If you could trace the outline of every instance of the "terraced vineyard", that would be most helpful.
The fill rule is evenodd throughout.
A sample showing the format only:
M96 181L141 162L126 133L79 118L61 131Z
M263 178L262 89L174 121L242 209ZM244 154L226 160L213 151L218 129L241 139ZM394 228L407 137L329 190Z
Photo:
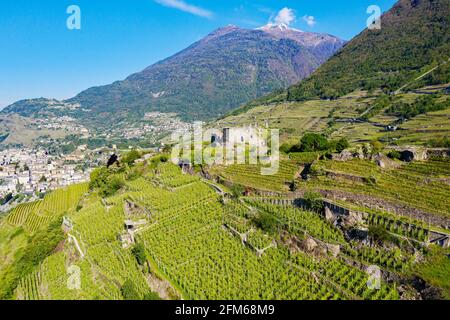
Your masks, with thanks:
M281 160L278 172L274 175L266 175L268 176L261 175L261 166L255 165L232 165L224 167L213 168L211 172L219 175L227 181L249 187L264 190L287 191L289 183L293 180L299 169L295 161Z
M405 272L411 265L413 261L414 257L412 255L406 254L399 249L389 250L383 250L379 248L371 247L366 247L358 248L356 246L354 247L358 249L349 249L345 252L352 257L372 265L376 265L381 266L387 269L401 272Z
M285 207L268 203L266 203L249 198L247 199L248 203L267 213L274 215L283 226L294 235L302 236L306 233L312 236L330 243L344 243L345 241L341 232L325 221L316 213L314 212L300 210L291 206Z
M383 170L374 163L366 160L354 160L345 162L333 161L317 161L316 166L321 167L330 172L350 175L356 177L356 179L349 179L342 175L337 179L333 177L321 176L306 182L299 182L300 187L309 188L313 188L321 190L333 190L348 191L354 194L368 195L396 203L400 203L445 217L450 217L450 201L448 195L450 192L450 185L440 178L443 176L449 177L450 173L450 163L448 159L442 160L434 160L409 164L404 164L399 168L392 170L387 169ZM368 183L363 180L372 177L376 183Z
M43 200L30 203L22 204L15 208L8 216L8 222L15 226L23 226L27 232L32 233L39 229L48 225L51 220L59 216L71 208L75 208L81 198L88 190L88 184L78 184L66 188L53 191L46 195Z
M271 199L260 197L245 197L236 199L221 195L211 186L201 181L198 177L182 174L178 167L168 163L161 163L145 170L143 176L126 181L124 186L112 196L102 199L94 188L80 200L87 190L85 186L75 186L45 198L42 202L15 209L7 220L11 223L26 225L29 216L45 207L48 217L64 215L70 222L65 241L29 273L21 277L14 292L17 299L125 299L132 290L135 299L142 299L153 289L147 279L156 275L184 299L398 299L397 283L381 281L380 290L367 287L369 275L365 269L371 264L378 264L391 272L405 273L413 263L412 256L404 252L380 250L371 247L352 250L342 231L325 220L320 214L286 205L270 204ZM313 253L293 248L286 240L286 234L301 241L311 238L321 245L342 247L342 254ZM140 265L134 254L134 244L123 237L131 233L137 243L143 245L148 264ZM257 222L262 213L271 216L277 221L276 229L266 230ZM80 288L74 290L67 286L71 272L69 268L81 271ZM270 181L277 183L291 175L296 165L284 162L282 174ZM125 228L124 221L140 222L132 231ZM370 222L388 228L385 222L378 217ZM61 199L70 199L72 205L60 205ZM350 264L346 259L358 261L359 265ZM124 290L125 284L131 285L132 289ZM22 218L21 212L28 212L26 218Z

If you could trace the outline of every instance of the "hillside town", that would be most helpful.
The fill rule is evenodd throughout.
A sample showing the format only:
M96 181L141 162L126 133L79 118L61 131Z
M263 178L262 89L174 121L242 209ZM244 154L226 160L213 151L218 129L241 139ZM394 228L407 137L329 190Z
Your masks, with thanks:
M0 198L2 199L0 207L0 211L4 212L8 210L19 202L35 200L47 192L54 189L74 184L88 181L92 170L101 163L106 162L109 152L103 149L93 150L89 150L83 145L78 147L76 151L68 155L52 155L42 149L16 148L0 151Z

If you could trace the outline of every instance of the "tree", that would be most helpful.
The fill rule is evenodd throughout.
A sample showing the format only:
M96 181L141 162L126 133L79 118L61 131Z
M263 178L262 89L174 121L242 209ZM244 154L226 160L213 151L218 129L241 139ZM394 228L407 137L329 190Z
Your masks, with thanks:
M107 183L100 190L100 194L102 197L106 197L111 196L113 195L125 185L124 179L118 176L111 176L110 178L109 176Z
M150 292L147 292L144 296L143 300L162 300L156 292L148 291Z
M380 141L376 140L377 141L372 141L371 143L372 149L372 153L376 154L377 153L378 153L382 151L384 146L383 145Z
M278 222L276 218L273 215L266 212L260 212L260 213L254 220L255 225L264 231L271 233L275 232L276 231L278 226Z
M132 166L135 162L135 161L141 157L141 153L134 149L130 151L125 155L123 156L122 161L122 162L127 164L130 166Z
M144 265L147 260L145 249L144 245L141 243L139 243L135 245L132 250L132 253L135 257L139 265Z
M301 148L300 146L301 152L306 152L323 151L328 149L329 147L329 143L328 141L323 135L314 133L306 133L302 138L300 142Z
M304 199L306 206L315 211L319 211L323 210L324 206L322 199L322 195L320 193L313 191L306 191L304 195Z
M122 177L117 175L113 175L106 167L96 168L91 174L90 177L90 183L89 185L91 190L98 189L99 193L102 197L107 197L113 195L125 185L125 183Z
M90 182L89 186L91 189L103 187L105 185L106 185L109 174L109 173L106 167L101 167L92 171L90 175Z
M1 205L3 205L9 202L13 197L12 193L9 193L5 195L1 201Z
M127 279L124 283L121 288L121 292L124 299L127 300L141 300L141 298L138 292L137 291L135 284L129 279Z
M336 150L339 154L340 153L346 149L350 147L350 145L347 139L345 138L341 138L341 139L337 141L336 146Z

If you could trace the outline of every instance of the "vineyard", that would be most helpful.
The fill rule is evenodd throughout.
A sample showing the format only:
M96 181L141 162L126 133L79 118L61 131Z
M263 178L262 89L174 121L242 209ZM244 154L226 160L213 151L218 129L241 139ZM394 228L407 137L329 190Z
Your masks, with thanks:
M232 165L223 167L219 167L212 169L212 173L217 174L224 178L225 180L235 184L238 184L256 189L274 191L287 191L289 184L295 177L299 169L295 161L281 160L278 172L274 175L266 175L268 176L261 175L261 166L257 165Z
M41 228L46 226L54 218L59 216L68 210L77 206L78 202L81 198L88 190L88 184L78 184L53 191L46 195L43 200L19 205L8 215L8 222L14 226L23 226L27 232L32 233Z
M22 226L30 233L51 222L53 217L63 217L70 222L64 242L29 273L19 279L15 293L15 298L28 300L47 299L126 299L125 284L131 285L135 298L142 300L151 289L148 279L150 274L164 280L185 299L400 299L397 283L381 281L381 289L372 289L367 285L369 278L367 267L374 264L395 273L404 274L413 269L414 255L403 250L361 245L347 241L342 230L324 219L320 213L299 208L275 195L232 198L219 194L218 190L195 176L184 174L178 167L167 162L146 168L142 176L125 180L122 188L111 196L103 198L94 190L88 190L86 185L73 186L47 195L42 201L17 207L7 218L9 227ZM382 215L368 214L369 224L381 227L391 232L419 241L426 237L426 230ZM341 253L334 255L328 252L316 253L292 248L285 240L287 234L301 241L312 238L321 245L339 247ZM268 178L279 182L294 176L296 165L285 162L279 177ZM68 284L71 270L80 270L80 289L69 289ZM148 263L140 264L134 253L135 243L142 246ZM275 228L267 228L262 218L275 222ZM126 221L139 222L131 231L127 229ZM258 182L248 179L248 183L265 184L268 180L262 176ZM130 244L124 243L123 234L133 236ZM246 169L251 171L256 177L256 168ZM38 221L34 216L47 219Z
M163 185L170 188L177 188L200 180L198 177L187 174L183 174L180 168L170 163L166 163L158 166L154 171L147 174L146 177L152 179L158 183L158 184Z
M307 233L312 236L329 243L345 243L345 241L342 233L322 218L317 213L309 211L300 210L291 206L285 206L275 205L262 201L258 201L253 198L247 198L246 201L251 205L270 214L274 215L286 230L295 235L301 236Z
M195 205L183 205L179 202L179 209L162 209L149 198L148 205L160 208L154 223L139 234L139 239L144 243L153 262L164 275L175 283L184 293L187 298L200 299L352 299L352 289L359 290L362 284L366 285L367 274L349 267L354 273L359 275L359 286L345 283L334 283L339 290L334 290L328 284L329 279L317 280L314 276L314 271L304 266L298 266L295 255L293 256L283 247L270 248L260 258L251 247L262 249L271 246L273 238L251 225L252 210L246 206L236 202L228 202L224 205L213 199L199 202ZM303 215L293 209L265 207L286 219L288 225L297 230L309 223L302 223L305 218L316 223L308 231L315 232L321 237L333 241L342 241L342 235L325 224L319 224L320 218L313 213ZM246 233L249 246L242 245L242 239L224 229L224 223L240 233ZM377 298L396 298L395 288L386 288L377 293ZM319 269L312 258L305 256L313 267ZM369 293L363 291L364 298L374 298ZM189 188L203 188L200 183ZM295 215L300 215L297 222L293 219Z
M425 227L421 227L419 223L410 224L394 218L387 215L383 215L379 213L369 213L368 220L369 224L382 227L390 232L422 242L426 241L428 235L428 231Z
M358 248L355 246L356 249L351 248L346 250L347 254L352 257L372 265L376 265L386 268L384 269L392 270L398 272L404 272L408 270L412 263L414 258L411 254L406 254L399 249L385 250L380 248L368 247L364 247Z
M345 162L326 160L317 161L315 165L329 172L349 175L356 177L358 181L341 176L337 179L332 176L323 175L310 180L298 182L300 188L313 188L323 190L333 190L346 191L356 194L367 195L403 204L445 217L450 217L450 201L448 195L450 191L450 186L441 178L450 174L449 161L444 159L406 164L394 170L383 170L374 163L366 160L354 160Z

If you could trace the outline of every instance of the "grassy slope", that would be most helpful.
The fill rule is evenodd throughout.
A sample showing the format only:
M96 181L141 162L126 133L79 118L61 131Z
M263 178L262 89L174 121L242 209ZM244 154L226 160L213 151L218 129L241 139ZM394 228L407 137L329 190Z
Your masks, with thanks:
M406 0L401 0L387 13L382 18L382 30L366 30L354 39L340 52L332 58L307 80L288 89L288 100L296 100L322 96L341 96L362 87L369 88L379 88L384 86L393 91L440 63L448 60L448 53L450 49L449 33L450 15L450 3L446 0L433 1L429 0L416 1Z

